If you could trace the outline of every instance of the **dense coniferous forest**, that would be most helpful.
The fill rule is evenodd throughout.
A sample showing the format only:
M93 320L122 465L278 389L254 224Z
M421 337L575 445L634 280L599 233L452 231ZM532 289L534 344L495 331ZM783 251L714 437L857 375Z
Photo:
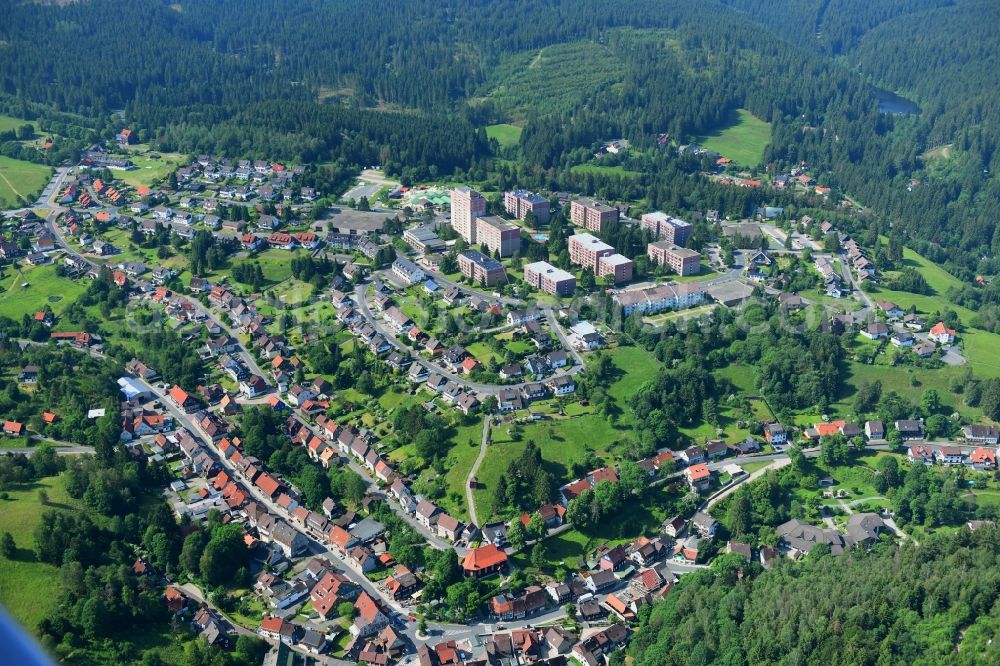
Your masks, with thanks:
M785 564L763 574L756 563L747 565L738 554L716 558L711 570L685 576L679 586L647 613L630 649L637 666L779 664L995 664L1000 657L996 633L1000 576L1000 535L995 527L970 532L966 529L954 536L936 535L921 544L887 545L870 553L856 552L835 558L818 546L800 565Z
M856 0L727 0L699 3L651 0L551 2L375 1L360 11L353 2L324 2L109 0L75 3L22 3L5 0L5 20L0 29L0 102L4 108L84 118L81 140L125 122L162 149L360 165L379 163L408 182L445 176L538 188L567 189L623 199L646 199L652 207L676 210L713 208L743 216L762 202L762 193L733 193L696 177L697 161L645 152L639 178L570 172L602 140L623 135L644 151L665 131L681 142L720 127L739 107L772 124L772 140L761 164L782 168L805 160L822 183L852 196L877 214L865 223L896 234L965 279L975 271L993 273L1000 236L994 233L1000 198L996 138L1000 133L1000 91L996 87L998 7L989 0L928 0L867 3ZM550 95L509 75L560 44L595 59L559 75L584 77L572 96ZM483 125L515 119L525 126L514 160L495 160L500 148L486 139ZM879 113L875 86L902 92L919 105L921 113L904 118ZM958 156L933 166L926 150L948 144ZM511 30L510 17L530 17ZM922 176L921 187L906 187L914 176ZM8 155L17 143L0 147Z

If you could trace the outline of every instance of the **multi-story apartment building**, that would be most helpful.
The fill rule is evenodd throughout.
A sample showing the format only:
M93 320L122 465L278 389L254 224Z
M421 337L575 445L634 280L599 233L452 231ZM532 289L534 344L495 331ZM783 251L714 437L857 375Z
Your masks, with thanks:
M705 295L704 289L695 282L672 285L668 284L620 291L613 296L613 300L622 306L623 315L627 316L635 312L643 314L652 314L668 310L685 308L700 304L704 301Z
M535 217L540 224L545 224L549 221L551 212L549 201L540 195L524 190L505 191L504 199L505 209L511 216L524 220L529 212L534 213Z
M570 273L543 261L539 261L524 266L524 281L533 287L544 292L561 296L569 296L574 292L576 285L576 278Z
M569 240L569 249L571 262L592 270L597 277L612 275L616 284L620 284L631 280L633 275L633 261L615 252L614 248L592 235L587 233L572 235Z
M598 268L598 259L615 253L614 247L602 241L590 233L580 233L569 237L568 246L571 262L584 268L590 268L596 275Z
M493 254L499 251L501 257L511 256L520 249L520 228L516 225L497 216L481 216L475 219L475 242L486 245Z
M622 255L617 253L602 257L598 261L597 277L603 277L609 275L613 276L614 284L619 285L632 281L633 276L634 266L633 261Z
M458 263L460 271L465 277L472 279L475 284L489 287L507 282L505 270L500 262L476 250L467 250L458 255Z
M479 243L476 236L476 218L484 216L486 211L486 199L478 192L466 186L459 186L451 191L451 223L456 232L470 245Z
M655 238L661 239L678 246L685 246L693 228L691 224L683 220L673 217L661 212L653 212L641 215L640 222L643 228L649 229Z
M681 276L694 275L700 273L700 253L676 245L664 240L652 242L647 245L647 254L651 262L660 265L666 265L677 274Z
M617 208L608 205L595 199L584 198L572 201L570 211L570 220L575 226L582 227L594 233L600 233L610 224L619 221L619 212Z

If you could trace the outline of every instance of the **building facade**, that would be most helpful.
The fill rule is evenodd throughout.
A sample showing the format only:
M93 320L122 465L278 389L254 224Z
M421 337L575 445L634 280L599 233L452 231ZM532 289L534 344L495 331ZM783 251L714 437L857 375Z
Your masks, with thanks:
M560 296L569 296L574 292L576 285L576 278L570 273L543 261L539 261L524 266L524 281L540 291Z
M693 228L691 224L681 219L672 217L662 212L653 212L641 215L640 222L643 228L650 230L654 237L664 240L669 243L680 246L685 246L689 238Z
M451 223L456 232L469 244L477 244L476 229L476 218L484 216L486 211L486 199L478 192L466 186L460 186L451 191Z
M582 227L594 233L600 233L610 224L619 221L619 212L617 208L608 205L595 199L584 198L572 201L570 211L570 220L575 226Z
M647 247L647 254L651 262L660 265L666 265L674 272L680 276L695 275L700 272L700 254L695 251L680 247L669 241L663 240L649 243Z
M467 250L458 255L458 263L461 274L470 279L477 285L491 287L497 284L504 284L507 280L505 270L500 262L476 250Z
M505 191L504 200L505 210L512 216L518 219L524 220L529 212L532 212L539 223L544 224L548 223L551 214L550 201L535 193L523 190Z
M652 314L668 310L679 309L698 305L704 302L705 292L697 283L688 283L673 285L666 284L650 287L620 291L613 296L613 300L622 307L623 314L627 316L635 312L643 314Z
M475 237L477 243L486 245L490 252L495 253L499 251L500 257L507 257L511 256L520 249L520 228L498 216L483 216L475 218Z
M616 284L620 284L630 281L633 275L633 262L622 255L616 253L613 247L588 233L582 233L571 236L569 240L569 247L570 259L573 263L592 270L597 277L612 275Z

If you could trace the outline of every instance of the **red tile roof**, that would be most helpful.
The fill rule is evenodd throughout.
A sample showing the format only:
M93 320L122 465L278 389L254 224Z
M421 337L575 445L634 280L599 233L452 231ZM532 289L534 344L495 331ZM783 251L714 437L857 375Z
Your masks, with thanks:
M706 464L700 463L688 468L687 473L692 480L697 480L710 477L710 472Z
M464 570L473 572L488 569L505 564L508 560L506 553L497 548L495 545L491 545L484 546L470 550L463 560L462 566Z
M274 496L280 487L280 483L270 475L263 473L256 479L255 484L269 496Z

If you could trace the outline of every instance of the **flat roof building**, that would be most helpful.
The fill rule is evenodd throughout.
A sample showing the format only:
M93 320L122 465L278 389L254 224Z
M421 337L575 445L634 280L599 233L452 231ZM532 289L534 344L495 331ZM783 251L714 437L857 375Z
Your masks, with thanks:
M440 252L445 249L446 245L438 236L434 228L430 225L419 225L404 231L403 238L406 243L416 250L422 253L431 253Z
M619 217L618 209L598 200L589 198L583 198L571 202L570 213L570 220L575 226L582 227L594 233L600 233L612 223L618 221Z
M669 243L680 246L685 246L691 234L693 227L689 222L668 215L662 212L654 212L641 215L640 222L643 228L650 230L654 238L662 239Z
M485 215L486 209L486 200L480 193L466 186L460 186L451 191L451 222L454 229L465 241L471 245L477 244L476 227L476 218Z
M520 249L520 227L498 216L484 216L475 218L475 237L478 243L484 245L493 253L499 252L501 257L510 257Z
M458 255L458 263L461 274L470 279L477 285L491 287L497 284L505 283L507 279L505 271L501 263L477 250L467 250Z
M603 256L598 259L597 277L603 277L609 275L613 276L614 283L617 285L626 283L632 281L634 266L632 260L620 254L617 253L609 255Z
M550 203L547 199L535 193L524 190L505 191L504 202L506 212L518 219L524 220L529 212L533 212L537 221L541 224L545 224L549 222L551 212Z
M616 253L614 247L606 243L589 233L579 233L570 237L568 244L571 262L586 268L590 268L596 275L598 267L598 258Z
M660 265L666 265L675 273L681 276L694 275L700 273L700 253L678 246L671 242L664 240L652 242L647 245L647 254L651 262Z
M536 289L552 294L562 296L569 296L574 292L576 285L576 278L570 273L543 261L539 261L524 266L524 281Z

